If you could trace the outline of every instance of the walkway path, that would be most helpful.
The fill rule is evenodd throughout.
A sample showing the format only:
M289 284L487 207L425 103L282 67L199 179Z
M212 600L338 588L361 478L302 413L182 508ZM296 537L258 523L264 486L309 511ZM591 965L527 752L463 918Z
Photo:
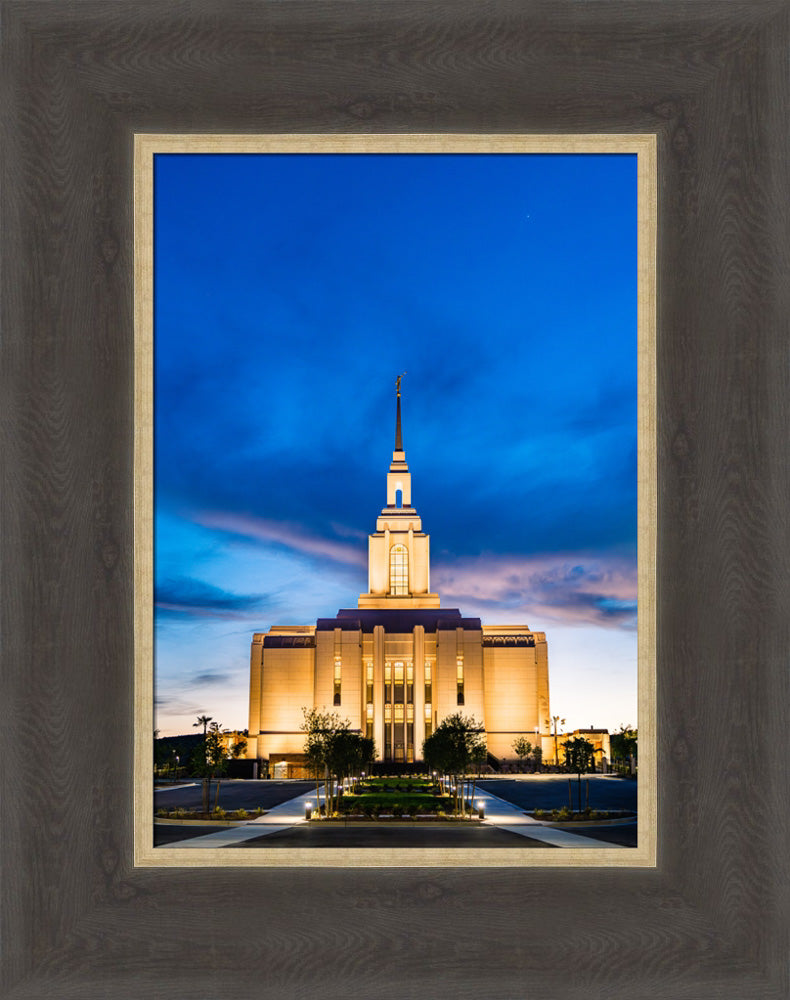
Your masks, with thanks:
M485 804L485 818L484 822L510 832L560 848L573 848L596 849L622 848L622 846L604 841L596 841L565 830L544 826L530 816L526 815L521 807L512 804L488 791L476 790L474 801Z
M317 803L314 789L269 809L266 814L239 827L227 827L205 835L161 845L162 849L171 848L222 848L236 845L271 834L286 830L305 823L305 809L307 802ZM485 805L485 824L558 848L581 848L591 850L617 848L623 846L581 836L566 830L543 826L537 821L526 815L520 807L510 803L488 791L478 789L474 803L481 802Z
M223 828L213 833L185 840L162 845L162 848L217 848L226 847L269 834L285 830L297 825L305 823L305 808L307 802L316 803L315 789L270 808L265 815L248 822L245 826Z

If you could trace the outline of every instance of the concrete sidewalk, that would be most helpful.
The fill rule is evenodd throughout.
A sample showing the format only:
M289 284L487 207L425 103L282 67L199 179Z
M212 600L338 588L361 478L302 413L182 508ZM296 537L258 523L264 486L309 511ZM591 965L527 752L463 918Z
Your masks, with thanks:
M315 788L311 792L305 793L271 808L266 814L249 822L245 826L224 828L212 833L163 845L162 848L219 848L231 846L249 840L288 829L294 826L305 823L305 808L307 802L312 802L315 809L316 803Z
M599 849L623 849L622 845L615 844L578 835L568 831L545 826L527 815L521 808L485 790L475 790L474 803L483 802L485 807L485 823L513 833L557 847L564 848Z

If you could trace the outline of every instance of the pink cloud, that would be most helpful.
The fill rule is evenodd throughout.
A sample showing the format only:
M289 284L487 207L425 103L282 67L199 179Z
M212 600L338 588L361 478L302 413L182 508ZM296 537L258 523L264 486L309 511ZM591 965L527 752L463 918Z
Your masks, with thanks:
M358 543L348 544L310 535L298 526L285 522L226 512L204 512L194 516L193 520L202 526L262 542L281 544L293 550L309 556L324 558L347 565L363 566L367 564L367 548Z
M532 627L540 628L542 623L585 624L631 629L636 621L637 571L633 561L614 556L566 553L555 555L527 556L484 556L436 566L432 573L432 585L440 594L445 605L456 604L468 614L472 607L485 619L520 616Z

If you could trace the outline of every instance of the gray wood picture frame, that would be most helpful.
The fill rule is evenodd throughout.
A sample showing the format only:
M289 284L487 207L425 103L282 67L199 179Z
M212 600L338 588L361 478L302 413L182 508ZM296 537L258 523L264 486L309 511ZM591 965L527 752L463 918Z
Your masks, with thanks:
M788 775L784 739L788 701L788 341L790 238L788 219L789 2L567 3L376 0L68 3L3 0L2 332L4 443L2 510L3 764L2 768L3 998L183 998L227 993L284 1000L313 996L508 998L785 998L788 994ZM207 132L654 132L659 143L658 396L658 866L654 869L135 869L132 865L132 437L133 433L132 134L179 129Z

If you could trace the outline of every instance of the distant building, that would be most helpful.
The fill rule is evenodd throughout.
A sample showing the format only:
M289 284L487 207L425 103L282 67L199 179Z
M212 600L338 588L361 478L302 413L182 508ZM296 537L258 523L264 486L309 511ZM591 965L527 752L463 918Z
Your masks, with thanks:
M350 720L352 728L374 739L380 761L411 762L421 758L422 743L445 717L461 712L484 725L488 750L496 757L513 757L512 742L522 735L548 747L549 696L547 638L525 625L482 625L480 618L464 617L457 608L441 608L439 595L430 590L430 540L412 503L411 478L402 442L400 378L397 391L395 447L386 480L386 500L368 544L368 591L359 596L357 608L340 610L335 617L318 619L315 625L274 627L252 636L248 756L270 765L270 773L291 774L286 763L298 767L304 748L303 707L333 711Z
M567 741L577 738L585 739L594 746L594 759L596 768L600 769L602 761L605 757L607 764L611 763L610 735L608 729L588 728L590 729L576 729L572 733L562 734L557 734L558 761L553 761L553 736L550 758L545 758L548 763L558 763L563 766L565 759L565 753L563 744Z

